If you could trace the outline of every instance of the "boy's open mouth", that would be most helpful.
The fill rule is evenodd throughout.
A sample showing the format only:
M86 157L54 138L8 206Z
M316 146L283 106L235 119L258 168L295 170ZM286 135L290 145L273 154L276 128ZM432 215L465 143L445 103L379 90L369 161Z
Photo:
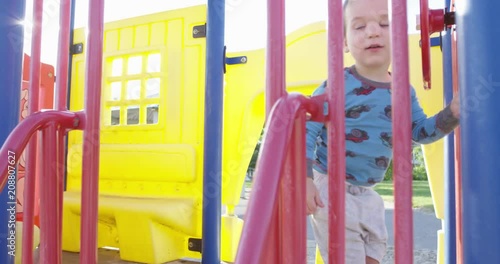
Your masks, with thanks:
M373 44L369 46L365 49L369 50L372 49L376 49L383 48L383 46L378 44Z

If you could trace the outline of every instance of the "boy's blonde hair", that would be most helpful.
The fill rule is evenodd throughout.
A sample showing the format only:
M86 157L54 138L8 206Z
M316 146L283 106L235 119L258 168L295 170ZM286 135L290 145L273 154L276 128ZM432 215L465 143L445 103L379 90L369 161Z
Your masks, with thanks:
M343 32L345 38L346 32L346 23L345 16L347 7L350 1L348 0L344 0L343 6L343 10L342 15L343 13Z

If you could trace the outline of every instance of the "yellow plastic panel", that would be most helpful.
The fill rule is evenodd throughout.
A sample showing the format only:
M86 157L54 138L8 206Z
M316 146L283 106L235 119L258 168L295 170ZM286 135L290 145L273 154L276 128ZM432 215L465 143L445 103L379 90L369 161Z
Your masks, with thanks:
M134 46L138 48L142 47L146 47L149 45L149 41L150 37L149 36L149 32L151 25L147 24L149 25L145 25L137 26L135 29L135 41Z
M151 26L150 45L153 46L162 45L164 42L166 30L165 29L165 22L159 22L155 23L152 23Z
M147 144L141 145L137 144L131 145L120 145L102 144L100 160L120 160L120 162L107 164L106 166L100 166L100 181L133 181L135 180L144 181L143 185L149 182L156 182L158 179L158 175L163 175L166 177L174 177L180 183L189 183L196 179L195 156L195 149L189 145L153 145ZM78 181L77 174L82 170L81 164L77 163L68 169L68 175L72 176L71 181ZM82 153L81 145L76 145L68 150L69 157L81 157ZM120 195L123 190L117 189L112 190L101 184L101 193ZM148 192L149 195L163 195L159 188L156 192ZM145 169L157 172L153 174L144 173ZM123 166L123 164L132 164L135 166ZM156 185L161 186L162 182L157 182ZM136 176L141 175L140 179Z
M424 90L423 88L421 58L421 50L419 46L420 35L411 35L409 39L410 45L409 49L410 55L410 68L411 72L410 80L415 88L421 105L428 116L434 115L444 108L443 99L443 77L442 54L439 47L431 47L431 90ZM426 145L422 145L428 178L434 205L436 217L440 219L444 219L444 149L443 139L437 142Z
M234 262L237 252L240 238L243 227L243 220L236 216L224 215L221 219L221 258L224 260Z
M227 206L227 215L223 215L221 229L221 254L223 259L234 260L236 254L243 222L234 215L234 208L239 202L244 180L249 163L262 129L264 117L263 105L264 71L264 50L254 50L240 53L227 54L227 57L246 56L248 61L244 64L226 65L226 69L223 105L223 140L222 163L222 203Z
M121 28L119 31L119 50L125 50L130 49L132 48L135 41L133 40L135 39L133 33L134 33L134 29L131 27L124 27L126 28Z
M104 51L116 51L118 48L118 43L119 37L118 39L119 34L118 30L110 30L104 33ZM84 40L79 40L82 41Z
M445 234L444 230L438 230L437 233L438 246L437 251L437 263L435 264L444 264L445 262Z
M200 253L188 250L187 239L201 237L202 184L203 171L204 81L205 38L192 38L192 27L206 24L206 7L202 5L107 23L104 28L104 49L101 112L99 190L99 221L98 234L100 247L108 246L120 248L120 254L123 260L145 263L162 263L186 257L201 258ZM63 250L79 251L79 228L81 178L82 132L71 132L68 141L67 189L64 200L64 213ZM71 110L82 110L84 103L85 54L78 54L73 57L73 66L71 90ZM76 29L74 43L85 44L84 29Z

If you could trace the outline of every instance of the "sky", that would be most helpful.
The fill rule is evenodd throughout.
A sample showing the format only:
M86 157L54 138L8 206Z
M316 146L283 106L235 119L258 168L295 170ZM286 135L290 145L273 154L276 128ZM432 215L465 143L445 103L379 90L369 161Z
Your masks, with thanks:
M264 48L266 43L266 33L267 21L266 10L267 0L225 0L226 16L225 39L227 50L231 52ZM105 0L104 22L116 20L190 6L205 4L207 0ZM286 23L286 32L289 33L311 23L327 20L327 0L285 0L286 11L285 15ZM56 65L57 57L57 45L59 21L59 10L60 0L44 0L44 14L42 26L42 62ZM26 0L25 39L25 53L30 54L31 46L30 47L33 13L32 0ZM88 0L76 0L76 6L75 29L87 26L88 6ZM419 13L419 0L407 0L408 12L408 25L409 33L416 33L416 17ZM429 0L430 8L444 8L443 0Z

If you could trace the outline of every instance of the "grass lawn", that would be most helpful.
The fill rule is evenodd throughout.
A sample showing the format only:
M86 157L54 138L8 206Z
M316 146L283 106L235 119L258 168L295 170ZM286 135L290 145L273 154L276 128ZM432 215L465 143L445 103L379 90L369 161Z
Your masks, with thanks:
M413 207L422 209L433 212L434 210L433 203L430 190L429 185L427 181L413 181ZM392 181L386 181L378 184L375 189L382 197L385 201L390 202L394 202L393 189L394 189Z
M427 181L413 181L413 207L416 208L422 209L429 212L434 212L434 208L430 190L429 185ZM385 181L376 185L375 189L382 197L385 201L390 202L394 202L393 189L393 181ZM252 182L245 182L245 188L251 188Z

